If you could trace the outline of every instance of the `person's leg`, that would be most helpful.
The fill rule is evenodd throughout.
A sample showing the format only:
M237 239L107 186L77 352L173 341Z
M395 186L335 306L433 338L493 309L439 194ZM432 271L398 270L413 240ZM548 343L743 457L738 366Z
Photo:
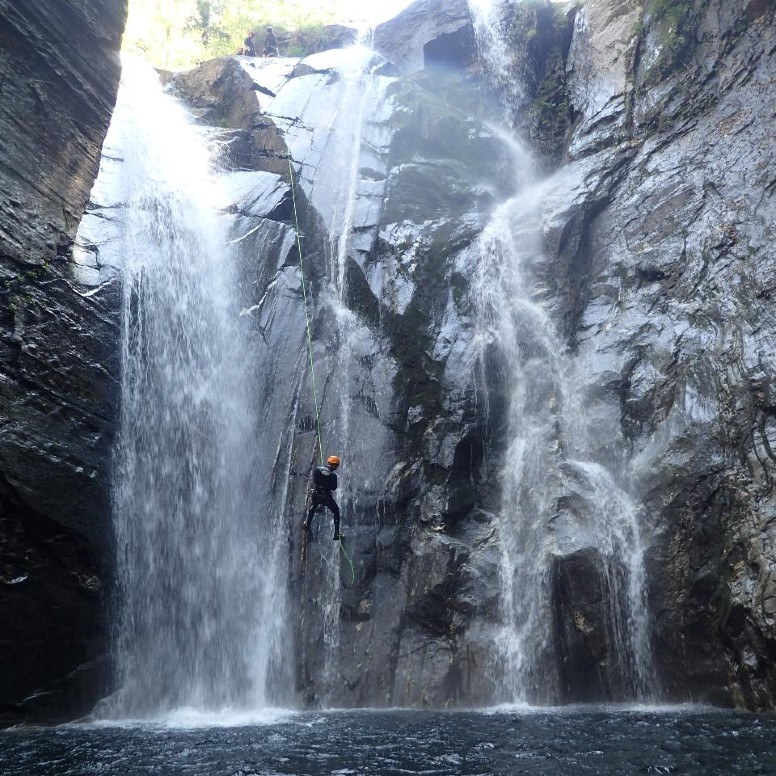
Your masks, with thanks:
M332 511L334 524L334 538L335 540L340 538L340 510L335 500L331 496L327 503L327 507Z
M307 514L306 518L303 523L303 528L309 533L311 533L311 526L312 520L314 516L318 506L315 496L313 495L311 498L311 503L309 508Z

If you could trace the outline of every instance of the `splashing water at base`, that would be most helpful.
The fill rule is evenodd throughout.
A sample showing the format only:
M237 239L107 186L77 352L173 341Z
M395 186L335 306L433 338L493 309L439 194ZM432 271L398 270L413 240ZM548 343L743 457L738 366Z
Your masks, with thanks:
M505 412L506 446L499 528L501 587L501 621L492 668L494 684L501 688L499 701L549 703L558 701L560 682L554 626L557 605L553 576L558 559L579 552L596 559L605 602L601 615L616 665L608 669L610 681L624 696L641 700L649 696L652 672L644 558L637 507L610 470L596 459L596 431L591 428L580 399L584 376L578 374L549 313L537 299L530 267L541 255L541 212L564 181L538 181L530 156L523 151L514 157L523 186L517 195L498 207L475 248L480 255L475 293L479 315L479 337L484 384L497 383L507 402ZM513 48L507 41L506 14L516 11L515 4L490 0L469 0L479 53L503 115L514 116L525 98Z
M257 520L251 369L257 360L238 325L239 304L224 217L217 214L219 188L211 172L211 157L202 133L192 125L185 111L163 92L152 70L127 62L96 192L112 201L119 213L123 288L123 319L121 419L115 454L114 505L121 617L116 628L115 647L120 689L99 711L108 717L151 717L185 706L200 711L266 706L272 671L278 660L272 638L281 611L270 603L274 580L264 578L258 560L270 529Z
M582 710L494 710L489 712L353 711L304 713L287 718L237 721L231 730L217 724L203 730L200 720L172 720L167 725L69 726L54 728L25 728L0 732L0 771L6 776L28 776L32 774L98 774L102 776L124 776L128 773L185 776L299 774L314 776L383 774L469 776L473 774L551 776L621 776L625 774L681 774L685 776L748 776L771 773L776 754L776 729L770 716L697 709L601 708Z
M559 688L554 628L553 570L556 557L590 549L601 562L601 580L608 605L603 615L618 664L609 669L614 681L629 698L645 699L651 682L651 660L644 571L644 548L641 541L638 509L609 470L594 460L595 436L576 397L580 383L572 362L547 310L536 300L530 277L530 266L540 254L540 207L558 183L551 180L531 185L497 209L475 248L480 255L476 286L482 371L486 384L496 382L507 395L505 414L506 446L499 527L502 624L497 636L492 675L501 690L497 701L545 703L558 702ZM571 499L576 506L571 514L562 517L559 505Z

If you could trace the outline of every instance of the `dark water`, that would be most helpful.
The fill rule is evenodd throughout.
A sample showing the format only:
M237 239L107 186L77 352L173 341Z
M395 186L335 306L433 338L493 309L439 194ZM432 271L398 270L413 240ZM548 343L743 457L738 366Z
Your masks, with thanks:
M776 716L693 710L576 710L553 712L344 712L300 713L257 724L217 727L203 719L194 728L191 721L105 727L75 725L50 729L16 729L0 733L0 774L26 776L65 774L172 774L292 776L347 776L409 774L503 776L517 774L776 774Z

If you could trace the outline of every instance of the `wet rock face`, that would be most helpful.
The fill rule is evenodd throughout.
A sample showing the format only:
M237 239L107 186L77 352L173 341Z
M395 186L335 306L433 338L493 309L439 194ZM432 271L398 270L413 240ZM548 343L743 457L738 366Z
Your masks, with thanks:
M374 32L373 47L403 73L410 74L421 72L430 62L440 64L447 62L459 65L476 59L470 23L468 4L463 0L451 0L441 7L437 0L417 0L398 16L378 26Z
M252 68L254 80L279 95L262 106L263 120L273 122L293 163L305 270L311 295L313 350L326 447L343 454L340 502L354 570L329 537L330 517L318 515L313 543L301 534L308 472L316 459L313 405L288 175L263 175L250 195L234 195L254 318L271 364L258 391L268 410L263 442L275 457L270 499L292 538L288 561L298 696L306 705L462 705L488 702L493 697L492 638L497 631L500 593L497 527L504 450L503 385L491 374L486 418L471 345L475 314L470 294L476 262L468 252L500 190L498 143L475 119L480 85L461 61L442 78L424 57L466 37L458 5L425 26L419 20L433 5L420 2L410 9L412 36L398 22L376 33L376 45L414 78L384 76L373 93L348 83L323 60L311 58L277 81L265 66ZM561 115L547 134L527 132L547 162L562 158L543 219L544 253L534 264L542 295L569 347L579 400L596 422L600 460L617 465L639 512L645 542L652 645L662 697L764 708L774 706L773 468L774 426L771 239L773 166L766 95L772 82L773 13L768 4L705 2L668 24L661 5L591 1L548 22L536 14L522 28L534 43L529 100L541 100L549 78ZM618 657L605 576L622 573L591 546L556 547L551 572L559 701L627 699L629 667ZM345 126L332 126L330 106L355 97L347 115L368 117L357 150ZM344 175L352 173L353 230L344 246L337 239ZM574 25L573 42L565 43L565 23ZM398 72L376 61L376 73Z
M468 58L471 35L466 4L422 1L375 33L375 45L390 60L367 63L374 79L343 75L325 52L303 62L227 58L175 79L175 89L223 138L244 276L244 305L266 350L266 368L257 370L256 397L266 412L257 443L265 451L267 516L282 522L290 546L276 578L290 590L287 640L296 648L283 666L296 677L295 699L309 705L474 705L494 698L493 647L500 606L498 520L505 445L503 384L477 360L473 244L504 189L504 147L478 116L481 91ZM563 157L542 220L545 252L534 263L543 299L568 345L580 403L596 421L598 450L603 461L619 461L644 529L654 659L665 698L772 708L776 703L776 585L773 578L775 421L772 240L774 167L769 109L775 44L772 5L756 0L707 0L666 10L666 3L589 1L547 25L536 13L522 29L532 40L530 100L551 94L547 133L527 133L548 162ZM98 271L90 288L76 281L63 261L88 194L117 81L115 52L124 6L70 2L52 21L1 0L3 79L0 85L4 185L0 194L0 620L11 624L0 638L0 700L6 713L57 718L86 711L102 671L104 574L97 558L109 556L107 467L116 396L116 287ZM561 701L625 698L603 577L620 572L593 548L571 543L552 557L553 635ZM330 539L330 516L318 515L311 543L300 530L310 469L316 461L314 395L320 407L325 449L343 455L340 494L348 558ZM45 31L64 24L88 58L46 45ZM309 305L315 395L306 340L305 295ZM563 39L566 23L575 25L569 49Z
M325 53L291 65L277 78L282 62L238 62L256 83L263 120L274 122L293 168L293 199L287 160L282 177L268 171L231 173L235 230L245 274L246 305L264 345L267 367L259 370L256 401L267 410L257 443L273 463L265 503L285 524L291 541L285 562L290 590L289 628L295 640L296 699L310 705L464 705L487 700L486 660L491 634L478 620L496 608L498 580L494 559L492 517L482 505L494 507L498 492L484 454L488 432L477 406L480 400L471 346L473 307L466 285L476 265L467 252L501 190L506 151L494 132L460 106L480 104L477 80L358 76L336 55ZM314 524L315 541L306 541L300 525L305 513L309 472L317 459L314 397L318 398L326 454L335 451L343 456L339 497L349 559L332 540L330 515L319 513ZM298 215L316 386L313 391L294 219ZM342 218L353 219L347 242L340 241ZM391 71L382 60L365 63L366 70Z
M74 281L67 258L98 167L100 149L109 121L119 81L118 51L127 8L124 1L70 0L57 5L0 1L0 135L0 377L0 619L4 623L0 646L0 715L13 719L32 716L44 719L70 718L89 709L97 697L102 668L98 659L105 649L104 564L110 545L108 466L116 403L117 290L111 284L93 290Z
M261 88L267 95L273 95L272 89L256 84L245 71L266 65L266 60L241 57L245 70L236 58L225 57L208 61L187 73L165 73L163 78L171 84L172 92L187 104L195 118L207 125L234 130L222 134L222 163L234 169L250 169L278 173L286 172L288 168L285 144L273 121L262 113L255 91Z
M611 654L612 634L607 632L606 625L610 620L607 610L614 604L607 597L607 586L602 583L606 564L593 549L586 549L557 558L553 573L554 595L556 616L557 642L560 648L560 661L563 666L561 686L562 702L601 702L627 699L625 683L612 681L617 676L608 664Z
M501 24L501 34L506 42L511 60L512 79L519 88L522 98L511 101L509 121L519 136L528 141L539 163L548 170L556 168L562 161L573 120L573 111L567 81L567 68L578 7L575 2L553 3L540 0L503 6L504 17ZM496 84L494 99L499 100L498 91L505 89L503 84Z
M0 125L5 139L0 154L7 175L0 200L3 228L0 232L0 256L36 266L66 253L85 206L98 165L100 147L111 112L119 71L118 53L125 15L125 3L90 0L67 2L62 7L46 9L34 3L3 1L0 5L3 21L0 60L3 74Z
M569 340L590 379L584 387L594 406L617 422L628 447L635 492L643 503L643 528L650 541L648 570L656 656L667 697L739 704L752 708L773 708L776 687L773 666L776 626L772 572L774 560L774 387L776 338L771 321L774 274L771 253L774 167L768 94L773 90L774 10L766 4L708 2L668 9L650 2L611 13L608 3L590 2L580 12L571 61L572 100L580 114L569 148L569 170L596 170L573 210L582 222L576 247L555 250L554 271L564 265L567 272L554 291Z

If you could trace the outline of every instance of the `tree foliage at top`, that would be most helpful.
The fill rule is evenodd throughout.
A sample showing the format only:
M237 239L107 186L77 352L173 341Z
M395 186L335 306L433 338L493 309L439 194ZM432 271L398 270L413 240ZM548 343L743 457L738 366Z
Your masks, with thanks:
M320 27L342 17L345 6L344 0L328 0L325 5L303 0L130 0L129 16L124 37L124 50L137 53L157 67L170 70L185 69L211 58L236 53L250 30L255 31L259 49L263 44L265 26L272 26L278 32Z

